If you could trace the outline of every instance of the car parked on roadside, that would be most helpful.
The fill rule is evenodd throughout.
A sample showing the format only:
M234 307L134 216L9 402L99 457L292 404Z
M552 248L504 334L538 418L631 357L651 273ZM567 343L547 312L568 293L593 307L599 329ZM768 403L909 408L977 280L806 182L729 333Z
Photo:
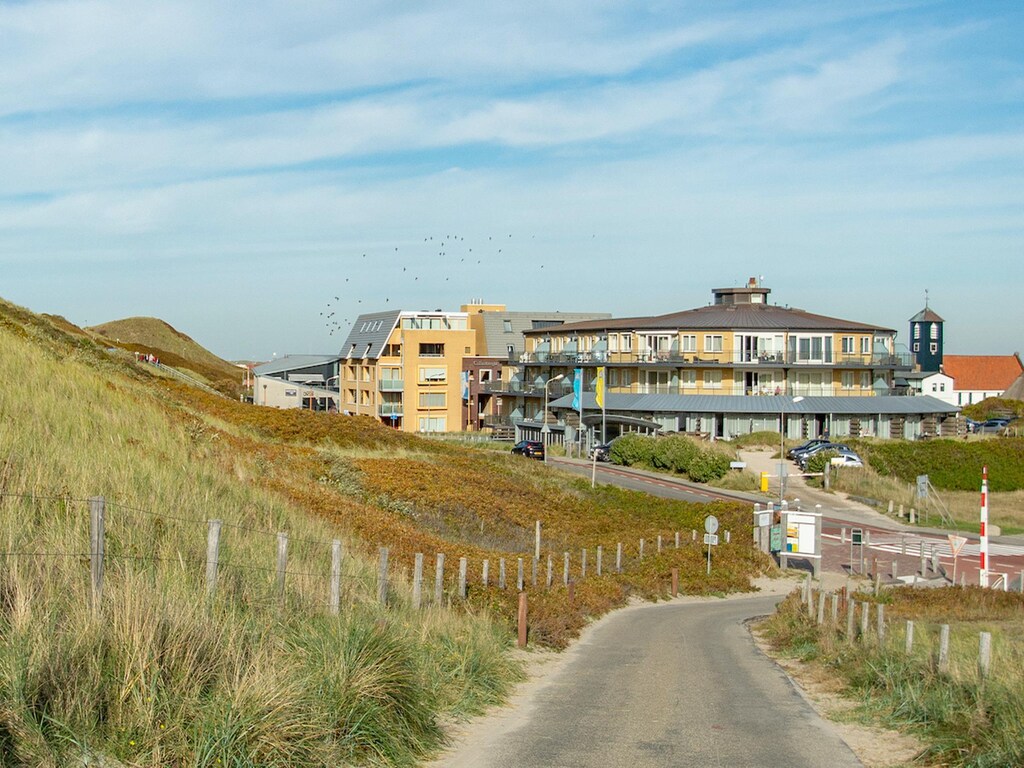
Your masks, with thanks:
M806 469L808 463L811 457L823 451L830 451L839 454L848 454L857 455L849 446L839 443L822 443L802 453L797 457L796 461L802 469Z
M521 455L525 457L544 460L544 447L543 442L532 440L521 440L511 448L511 455Z
M787 456L792 459L795 459L798 455L819 445L829 443L829 439L825 438L815 438L807 441L800 445L790 449L787 453Z

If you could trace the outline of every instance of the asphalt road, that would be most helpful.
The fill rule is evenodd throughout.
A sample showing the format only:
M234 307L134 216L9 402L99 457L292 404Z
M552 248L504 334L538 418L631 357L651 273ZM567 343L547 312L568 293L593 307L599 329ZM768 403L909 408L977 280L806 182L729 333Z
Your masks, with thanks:
M693 484L685 484L675 479L661 479L657 476L619 467L613 464L597 462L597 481L666 498L692 502L707 502L719 499L735 500L735 497L717 493L713 490L706 490ZM592 463L549 457L549 463L557 465L559 469L588 478L592 476Z
M451 766L480 765L496 768L645 768L676 766L715 766L773 768L844 768L862 765L833 729L813 711L780 669L757 649L743 621L772 611L779 597L765 596L709 602L679 602L630 608L607 617L579 645L572 658L533 696L528 717L516 728L493 734L473 752L444 763Z

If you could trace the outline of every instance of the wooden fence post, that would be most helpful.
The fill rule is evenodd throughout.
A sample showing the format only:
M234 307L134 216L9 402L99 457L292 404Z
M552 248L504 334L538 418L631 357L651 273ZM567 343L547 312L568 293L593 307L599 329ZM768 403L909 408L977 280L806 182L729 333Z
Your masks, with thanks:
M672 596L677 598L678 594L679 574L678 567L676 567L671 569Z
M587 564L587 549L583 548L581 551L581 557L580 576L581 580L586 578Z
M659 534L657 537L657 554L661 555L662 551L662 536Z
M884 613L885 604L879 603L876 608L877 618L877 638L880 645L884 644L886 632Z
M905 640L905 654L909 656L912 654L914 638L914 622L910 620L906 621Z
M846 639L851 642L854 638L854 623L856 604L856 600L851 599L847 603Z
M549 590L551 588L553 581L553 560L551 555L549 553L547 560L546 582L546 586Z
M482 566L482 584L485 588L489 587L489 559L484 559Z
M210 519L208 523L208 529L206 563L206 592L208 598L212 598L216 591L219 560L219 543L222 521L218 519Z
M458 594L459 598L465 600L467 596L467 584L468 562L467 557L460 557L459 564L458 587Z
M870 620L871 603L866 601L862 603L862 608L860 628L861 643L867 643L868 639L868 631Z
M644 538L640 538L639 543L639 559L643 561L644 555L645 543Z
M537 587L538 580L539 562L539 558L533 558L531 564L531 584L533 588Z
M819 591L817 610L817 624L820 625L824 624L826 595L824 589Z
M517 644L520 649L526 648L527 644L527 593L520 591L519 598L517 620Z
M525 583L524 562L524 559L520 557L517 560L517 591L521 593L524 589Z
M989 674L991 661L991 634L988 632L981 632L979 639L979 661L978 663L979 673L982 679L987 678Z
M506 587L506 562L504 558L499 558L499 589L504 590Z
M90 545L91 601L93 614L98 615L101 607L104 576L105 536L105 500L103 496L91 497L89 501L90 511Z
M412 608L417 611L421 609L422 605L422 597L423 575L424 558L423 553L415 553L412 598Z
M839 597L838 593L832 593L831 598L831 620L833 625L837 624L838 619Z
M285 584L287 568L288 540L288 532L278 532L277 537L277 554L276 587L279 601L283 604L285 599Z
M541 556L541 521L537 520L535 524L535 540L534 559L539 560Z
M569 582L570 564L570 552L564 552L563 561L563 585L568 586Z
M434 597L434 604L440 607L443 603L443 583L444 565L445 557L444 553L437 553L436 558L435 574Z
M680 547L680 532L676 530L675 535L675 549L679 549Z
M601 545L598 545L596 549L596 572L599 577L602 575L602 566L603 550ZM1024 580L1024 575L1022 575L1022 580Z
M389 551L387 547L379 547L379 563L377 592L378 602L383 605L387 605L388 597L388 561Z
M616 558L616 573L622 573L622 543L618 541L617 545Z
M335 539L332 542L332 556L329 607L331 615L338 615L340 611L340 591L342 556L341 540Z
M726 531L725 529L725 543L728 544L731 542L731 530L727 529Z
M694 542L696 541L697 533L696 529L691 529L691 541Z
M948 672L949 666L949 644L950 628L948 624L942 624L940 630L940 640L938 662L938 671L943 674Z

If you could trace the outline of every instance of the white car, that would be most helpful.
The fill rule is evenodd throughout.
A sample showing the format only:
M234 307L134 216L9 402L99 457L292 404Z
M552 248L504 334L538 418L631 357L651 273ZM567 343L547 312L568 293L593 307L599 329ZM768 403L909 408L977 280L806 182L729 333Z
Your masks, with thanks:
M858 468L862 468L864 465L860 457L856 454L852 452L841 452L836 456L831 458L831 464L834 466L841 466Z

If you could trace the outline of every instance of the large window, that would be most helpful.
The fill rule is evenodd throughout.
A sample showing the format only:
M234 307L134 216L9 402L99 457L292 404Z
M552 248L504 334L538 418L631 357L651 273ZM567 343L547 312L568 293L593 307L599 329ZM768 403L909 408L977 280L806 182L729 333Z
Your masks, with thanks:
M631 352L632 348L632 334L622 334L621 339L621 352Z
M930 327L930 340L938 340L938 334L939 328L937 324L933 323Z
M791 335L789 341L791 357L798 363L808 362L829 363L833 362L833 339L832 335L820 336Z
M421 392L418 397L419 399L419 406L422 409L437 408L442 408L446 407L446 392Z
M696 370L692 369L685 369L680 371L679 381L682 388L696 388Z
M865 336L860 338L860 353L863 355L867 355L871 353L871 337Z
M419 357L443 357L445 353L445 345L442 343L419 343Z
M712 370L705 370L703 376L704 387L708 389L717 389L722 387L722 371L717 369Z
M418 432L446 432L446 417L442 416L434 416L432 417L419 417L418 422Z
M706 334L704 337L704 352L717 353L723 351L723 335L716 335Z
M447 369L443 367L419 367L420 383L445 383L447 379Z
M841 384L843 389L852 389L854 385L854 372L850 371L841 371Z
M683 353L695 353L697 350L697 337L693 334L688 335L682 335L680 338L680 348Z
M855 346L855 338L852 336L843 336L841 340L842 348L842 353L845 355L850 355L854 354Z

